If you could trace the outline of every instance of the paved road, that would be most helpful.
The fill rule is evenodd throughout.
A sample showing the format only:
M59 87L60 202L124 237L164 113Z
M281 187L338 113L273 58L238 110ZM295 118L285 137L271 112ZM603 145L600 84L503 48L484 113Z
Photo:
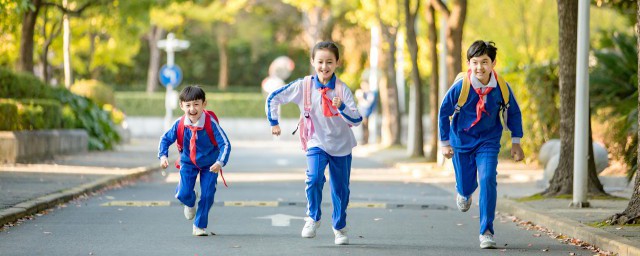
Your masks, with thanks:
M225 168L230 188L219 186L215 205L210 215L210 226L207 230L216 234L206 237L192 237L191 222L184 219L181 205L173 196L177 178L174 170L164 176L157 172L133 184L72 202L0 233L0 255L290 255L558 255L593 255L590 251L562 243L537 232L519 227L507 216L499 216L495 224L499 250L480 250L478 244L478 210L476 206L466 213L457 212L450 184L406 183L401 175L371 159L355 157L351 189L352 208L348 212L350 246L334 246L330 223L331 206L328 183L325 187L323 210L325 216L317 237L312 239L299 238L305 210L304 183L304 157L294 142L250 141L235 141L232 162ZM281 216L274 221L268 216Z

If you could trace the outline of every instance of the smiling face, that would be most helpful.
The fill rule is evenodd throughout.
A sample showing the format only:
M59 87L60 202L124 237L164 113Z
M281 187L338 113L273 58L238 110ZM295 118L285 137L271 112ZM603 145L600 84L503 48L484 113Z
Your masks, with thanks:
M188 117L192 123L196 123L197 122L204 111L206 106L206 101L204 101L200 99L192 101L183 101L180 103L180 107L184 112L186 117Z
M473 57L467 62L468 66L474 76L475 75L485 86L490 80L490 76L492 71L496 64L496 62L491 60L491 58L485 54L477 57Z
M338 65L337 58L334 53L327 49L318 49L315 53L311 61L311 63L321 83L326 84L333 76L334 72Z

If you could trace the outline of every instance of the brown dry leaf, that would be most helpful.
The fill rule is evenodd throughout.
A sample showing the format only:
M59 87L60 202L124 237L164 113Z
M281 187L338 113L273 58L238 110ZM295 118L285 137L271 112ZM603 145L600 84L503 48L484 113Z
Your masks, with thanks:
M542 235L538 233L537 233L532 235L535 237L539 237Z

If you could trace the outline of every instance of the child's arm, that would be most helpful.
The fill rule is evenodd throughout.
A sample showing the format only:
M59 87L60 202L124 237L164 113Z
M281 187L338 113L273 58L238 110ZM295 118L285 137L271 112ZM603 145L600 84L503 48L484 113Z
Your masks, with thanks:
M358 126L363 120L361 115L357 109L356 104L353 98L353 96L350 90L347 86L342 86L342 90L343 90L342 94L344 99L340 99L336 96L332 101L333 105L337 107L341 116L344 121L353 126Z
M180 120L179 118L170 129L164 133L160 140L158 148L158 157L160 160L160 164L163 169L167 168L168 166L168 149L176 140L177 139L176 134L178 123Z
M214 118L210 117L211 119L214 136L219 148L219 154L217 159L214 165L218 164L220 168L226 165L229 159L231 149L231 145L228 138L226 134L219 124Z
M275 126L279 124L278 120L279 114L279 110L278 106L291 102L293 102L299 105L302 104L303 95L302 88L302 83L303 79L298 79L275 91L268 95L265 105L265 110L266 114L271 126Z
M445 96L441 104L439 112L439 123L440 141L442 142L442 146L449 146L450 127L451 123L449 118L453 115L457 101L457 94L460 93L456 89L455 83L448 91Z
M524 153L521 147L520 142L523 136L522 117L520 109L518 104L510 87L511 86L507 86L510 92L509 107L507 110L507 126L511 132L512 142L511 154L512 158L516 161L521 161L524 157Z

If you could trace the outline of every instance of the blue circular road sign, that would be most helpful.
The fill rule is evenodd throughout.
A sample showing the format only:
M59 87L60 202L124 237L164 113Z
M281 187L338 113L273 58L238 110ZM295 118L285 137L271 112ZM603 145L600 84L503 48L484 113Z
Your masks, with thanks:
M163 65L160 70L159 75L159 79L162 85L166 87L170 85L171 86L175 88L176 87L181 83L182 79L182 72L180 68L176 65L171 66Z

